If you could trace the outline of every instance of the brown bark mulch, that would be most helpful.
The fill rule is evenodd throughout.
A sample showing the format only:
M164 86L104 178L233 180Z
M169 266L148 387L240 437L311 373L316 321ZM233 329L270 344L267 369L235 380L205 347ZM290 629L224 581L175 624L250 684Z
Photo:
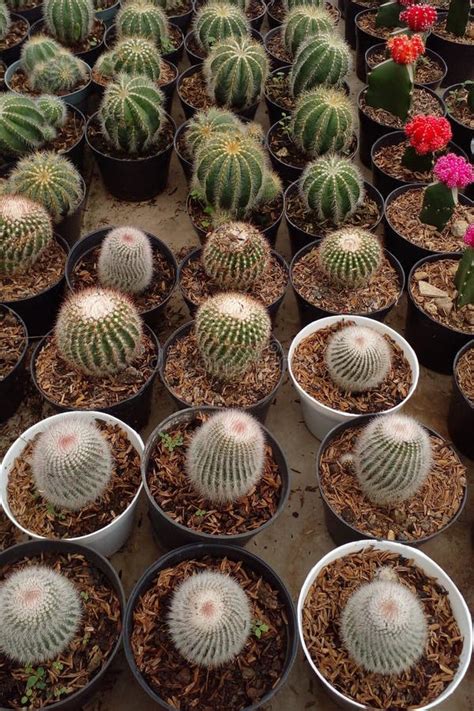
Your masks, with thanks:
M274 125L268 135L268 142L270 151L284 164L300 168L303 168L315 158L302 151L294 142L292 138L287 120L282 120ZM354 134L348 147L340 151L340 154L345 157L352 157L356 151L357 145L357 139Z
M392 27L376 26L377 10L372 10L372 11L363 15L355 20L357 26L366 33L372 36L385 40L390 38L394 30Z
M0 51L4 51L20 43L28 34L28 23L23 19L17 19L19 20L12 19L7 35L2 39L0 41Z
M420 87L413 88L412 103L407 119L403 120L391 113L380 108L374 108L366 104L365 98L366 90L362 93L359 100L359 104L361 111L373 120L383 125L392 127L394 129L402 129L409 120L415 115L422 114L442 116L443 112L439 102L436 97L429 93L428 89Z
M456 373L459 385L464 395L470 400L474 401L474 348L469 348L458 361L457 366Z
M470 20L467 24L466 31L463 37L460 37L446 30L446 18L444 18L435 24L433 31L434 34L455 43L465 45L474 45L474 21Z
M443 75L444 71L441 65L433 58L425 54L420 57L416 62L415 67L415 83L422 84L434 82L440 79ZM384 47L376 52L372 52L368 57L367 62L369 69L373 68L390 57L384 49Z
M293 60L293 56L285 47L282 28L265 41L265 46L269 54L284 62L286 64L291 64Z
M22 538L26 538L13 524L3 511L0 511L0 551L3 551L18 543L22 542Z
M411 182L419 182L428 183L433 180L433 174L432 170L426 171L413 170L403 165L402 159L407 148L410 144L408 139L402 139L399 143L382 146L373 154L373 163L381 170L390 176L408 183ZM450 149L449 148L442 151L436 152L433 165L437 158L448 153Z
M265 85L265 94L268 99L282 108L286 113L290 114L295 109L296 100L292 95L290 90L289 73L281 70L269 76Z
M281 216L283 208L283 197L280 193L274 200L259 205L243 219L260 229L264 229L273 225L276 221ZM206 205L202 203L199 199L192 197L189 201L189 212L192 223L205 232L209 231L213 227L212 220L212 213L206 212Z
M9 276L4 275L0 276L0 301L15 301L37 295L56 284L63 277L66 260L66 254L63 248L54 238L45 248L39 256L32 267L23 273Z
M208 94L206 82L202 71L200 70L188 75L181 80L178 87L178 94L184 101L193 107L198 111L206 110L215 105L215 103Z
M465 126L474 130L474 111L471 110L467 102L468 95L468 91L462 87L460 87L447 94L444 100L450 115Z
M77 144L83 135L85 128L85 121L79 115L72 111L67 114L66 123L58 129L56 137L51 141L43 146L42 150L53 150L59 153L63 153L67 151Z
M0 309L0 383L14 369L24 351L26 343L25 332L23 326L11 312Z

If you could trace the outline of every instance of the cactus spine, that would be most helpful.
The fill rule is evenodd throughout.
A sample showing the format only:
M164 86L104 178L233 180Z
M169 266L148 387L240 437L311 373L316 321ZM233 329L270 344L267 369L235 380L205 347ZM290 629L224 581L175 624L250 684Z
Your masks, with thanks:
M168 630L175 647L188 662L209 668L217 667L231 661L242 651L250 632L251 616L249 601L245 592L235 580L221 573L213 572L204 572L193 575L186 579L174 593L171 601L168 622Z
M331 33L334 29L334 23L328 12L323 8L316 5L302 5L293 9L287 14L282 26L283 38L286 49L293 55L295 55L300 46L310 37L326 33Z
M311 37L299 46L290 74L290 89L295 98L303 92L312 89L321 84L332 85L337 85L341 83L351 68L351 60L350 49L343 39L337 34L323 34Z
M343 151L347 149L352 139L354 122L351 102L342 91L331 88L321 87L302 95L298 98L290 123L290 130L293 141L302 151L312 157L316 157L330 151Z
M114 288L124 292L133 293L141 293L150 285L153 275L153 252L148 238L145 233L132 227L121 227L110 231L105 238L101 246L98 263L98 274L100 283L104 286Z
M168 20L163 10L158 6L154 5L146 0L135 0L125 5L119 10L116 20L116 25L117 33L119 38L130 37L141 37L149 40L153 42L162 50L169 42L169 29Z
M45 62L54 58L63 51L61 45L54 39L40 33L32 36L26 41L21 50L21 65L26 74L28 74L33 71L34 67L40 63Z
M331 282L345 288L352 288L360 286L368 282L371 277L375 274L380 265L382 257L382 249L376 236L365 230L358 228L346 228L329 234L322 240L318 250L318 258L320 266Z
M14 157L29 153L39 148L48 140L54 138L56 132L45 120L45 116L32 98L12 93L1 94L0 99L0 150L3 155L10 157Z
M32 70L28 77L28 81L31 87L35 91L50 94L58 94L73 91L80 83L85 83L88 79L88 71L85 64L80 60L68 52L64 51L54 56L54 61L46 60L37 63Z
M391 365L391 349L384 337L373 329L361 326L347 326L332 335L326 348L325 361L331 379L342 391L353 393L364 392L378 387L388 375Z
M95 9L92 0L43 0L43 14L46 26L50 33L61 43L67 46L73 45L86 39L91 32L95 14Z
M11 24L10 14L7 6L4 2L0 2L0 39L3 40L7 35L9 31Z
M219 2L215 1L207 4L200 8L197 13L194 22L193 27L196 40L199 45L204 51L208 52L213 44L231 37L244 37L248 35L250 30L250 26L243 11L227 2Z
M306 166L299 183L299 191L308 209L315 213L320 221L329 220L336 225L340 225L350 216L355 213L358 207L362 204L364 197L364 189L362 176L357 166L347 159L333 155L320 157Z
M67 117L67 107L64 101L59 97L52 95L42 95L36 100L36 104L49 124L55 128L61 127L65 124Z
M247 290L266 272L270 257L270 248L265 238L259 231L249 223L232 222L223 224L212 232L208 237L202 256L202 262L206 273L220 289Z
M128 37L121 40L117 43L112 51L112 57L115 73L123 73L134 76L146 76L155 83L159 81L161 74L161 57L157 48L153 42L140 37Z
M5 195L0 198L0 276L24 272L30 268L53 238L51 219L45 209L40 205L26 198L19 196Z
M190 119L185 132L185 141L187 149L193 158L203 143L217 134L227 134L242 131L242 124L236 115L230 111L214 107L210 107L207 111L202 111L198 112Z

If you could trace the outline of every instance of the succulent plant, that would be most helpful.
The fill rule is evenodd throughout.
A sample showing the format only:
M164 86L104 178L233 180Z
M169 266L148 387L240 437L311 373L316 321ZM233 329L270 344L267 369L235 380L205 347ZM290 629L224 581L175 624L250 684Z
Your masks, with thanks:
M201 572L190 576L179 586L172 596L167 624L170 636L176 649L190 663L209 668L213 668L232 661L242 650L250 633L251 617L249 601L245 592L237 582L230 577L218 572Z
M124 292L133 293L141 293L149 286L153 277L153 254L149 239L145 233L132 227L120 227L112 230L107 234L101 246L97 267L99 280L103 286L114 288Z
M197 344L207 372L222 380L233 380L246 372L260 357L264 348L268 344L271 332L271 323L265 307L259 302L244 294L228 292L208 298L199 308L196 316L195 329Z
M89 288L71 295L61 306L55 328L55 339L59 353L72 367L89 376L100 376L113 375L130 365L140 352L142 345L142 323L136 308L127 296L116 291L102 288Z
M114 65L114 70L116 74L123 73L136 77L145 76L157 83L160 78L162 65L162 60L159 51L153 42L140 37L128 37L119 40L112 51L112 57Z
M236 109L245 109L256 103L261 97L269 70L269 61L264 48L261 44L249 37L238 38L232 37L213 45L204 63L203 68L209 95L218 105Z
M309 156L314 158L330 151L343 151L348 148L352 140L354 124L352 105L349 98L340 90L328 87L320 87L309 92L303 94L297 99L289 127L292 139L298 148Z
M30 565L10 574L0 586L0 617L2 621L0 628L0 650L8 658L20 664L31 665L44 662L59 656L67 647L73 639L78 629L81 616L81 606L79 594L72 582L67 578L51 568L41 565Z
M57 96L44 94L38 97L36 101L36 104L44 116L46 121L54 128L58 128L64 126L67 118L67 107L65 102Z
M185 143L190 155L194 157L197 151L203 143L217 134L227 134L242 131L242 124L237 116L231 111L215 107L211 107L207 110L197 112L189 121L185 134Z
M372 328L355 325L349 325L334 333L330 338L326 348L325 361L331 380L343 391L353 393L364 392L378 387L384 380L388 374L391 366L391 349L384 337Z
M40 205L22 196L6 195L0 197L0 275L10 275L27 271L33 264L53 238L51 219L45 209Z
M283 40L286 48L291 55L295 55L300 46L311 37L313 38L322 33L330 33L334 31L334 23L330 15L324 8L317 5L308 4L298 6L291 10L286 16L282 25Z
M11 158L20 156L31 152L42 147L46 141L51 140L55 135L55 130L45 119L45 115L37 105L34 99L11 92L0 94L0 150L3 155Z
M324 237L318 249L318 260L322 270L333 284L346 288L353 288L365 284L376 272L380 265L382 257L382 250L378 238L371 233L361 228L349 227L331 233Z
M452 132L450 123L446 118L433 115L429 115L417 114L405 126L405 134L408 139L409 143L405 150L401 161L403 165L414 171L426 171L430 172L433 166L435 152L445 150L452 137Z
M11 25L11 21L10 14L9 10L6 4L2 1L0 4L0 40L3 40L7 35Z
M461 38L466 35L471 9L471 4L470 0L450 0L446 23L446 30Z
M293 96L298 97L302 92L310 90L321 84L332 85L339 85L344 79L351 67L351 56L349 47L339 35L333 32L332 34L320 34L315 37L311 37L301 44L297 52L289 75L290 89Z
M438 158L433 170L435 181L424 189L422 207L419 217L424 224L433 225L440 231L444 229L451 218L458 203L458 191L463 189L474 181L474 167L464 158L453 153L449 153Z
M91 32L95 15L95 9L92 0L43 0L43 14L46 28L59 42L67 46L74 45L86 39Z
M314 213L320 221L329 220L336 225L341 225L349 216L353 214L362 203L364 198L364 186L362 176L357 166L348 159L335 155L325 155L308 164L304 170L298 185L299 191L308 209Z
M114 54L113 50L109 50L102 53L96 60L93 68L95 73L96 73L110 79L115 76L115 63Z
M168 46L170 40L168 19L162 8L149 2L149 0L134 0L122 6L117 15L115 24L118 38L131 37L137 38L140 37L150 40L162 50Z
M27 75L40 63L50 60L63 52L63 47L54 39L44 34L39 33L31 36L24 44L21 51L21 66Z
M235 222L228 222L218 227L208 236L202 255L202 263L206 273L218 287L224 290L229 289L239 291L248 289L264 274L268 266L270 257L270 249L267 241L260 231L249 223Z
M265 453L265 443L262 429L257 421L247 413L230 409L211 416L208 421L201 425L194 434L187 450L186 468L187 474L194 488L208 501L214 504L233 502L248 494L262 476Z
M454 280L458 295L456 302L459 308L468 304L474 304L474 224L470 224L467 228L464 238L464 243L466 247L460 260L458 268L456 272Z
M68 159L51 151L41 151L21 159L11 173L8 183L8 192L25 196L43 205L56 223L61 221L64 217L72 213L77 208L84 196L83 181L78 171Z
M324 0L283 0L283 5L287 12L289 12L295 8L298 7L312 5L310 6L315 6L324 7Z
M409 670L423 655L428 635L427 620L420 600L408 587L398 581L394 572L382 568L378 578L358 588L350 597L342 613L340 630L343 642L353 660L366 671L388 675L400 674Z
M63 51L54 56L54 61L47 59L36 64L28 76L28 82L33 90L38 92L50 94L58 94L74 90L81 83L85 83L88 79L88 74L86 66L82 61L67 51Z
M197 12L193 23L194 35L198 44L204 51L208 52L215 43L230 37L245 37L249 34L250 26L244 13L240 8L229 3L213 0L200 8Z

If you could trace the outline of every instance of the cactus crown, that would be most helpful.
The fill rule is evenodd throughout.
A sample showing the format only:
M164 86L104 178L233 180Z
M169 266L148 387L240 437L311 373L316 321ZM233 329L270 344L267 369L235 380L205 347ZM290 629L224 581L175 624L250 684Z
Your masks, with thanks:
M300 194L309 210L316 214L320 221L329 220L336 225L340 225L346 219L353 214L362 203L364 198L364 187L361 173L357 166L350 160L334 155L320 157L306 166L298 185Z
M150 285L153 275L153 254L149 239L145 233L132 227L125 226L114 229L109 232L102 243L97 267L99 280L103 286L114 288L124 292L133 293L141 293Z
M185 134L185 142L190 155L194 157L197 151L203 143L217 134L224 134L242 131L242 125L239 119L233 112L215 107L211 107L206 111L197 112L189 121Z
M45 94L37 98L36 103L48 123L55 128L63 127L67 118L67 105L62 99L56 96Z
M53 235L51 220L45 209L40 205L22 196L10 195L0 196L0 275L9 275L24 272L31 267L52 239Z
M116 23L117 34L119 38L130 37L141 37L150 40L156 44L161 50L166 49L169 43L169 24L165 13L160 7L151 3L147 0L134 0L121 7L116 18Z
M32 89L39 92L50 94L58 94L71 91L77 87L80 83L85 83L88 78L88 71L85 64L79 59L67 51L62 51L54 56L54 61L46 59L35 64L28 77L28 81Z
M45 566L31 565L11 574L0 586L0 617L2 621L0 628L0 650L8 658L20 664L31 665L47 661L60 655L73 639L79 626L81 614L80 598L74 585L64 576Z
M139 353L142 346L142 323L136 308L127 296L113 290L98 288L89 288L70 296L60 309L55 328L55 339L59 353L72 367L89 376L98 376L113 375L130 365Z
M341 390L352 393L364 392L378 387L388 375L391 365L391 349L385 338L372 328L361 326L347 326L332 335L326 348L325 361L331 379Z
M299 45L290 74L290 89L294 97L298 97L302 92L310 90L321 84L332 85L339 85L351 69L351 56L349 47L346 43L338 34L334 32L330 34L319 34L315 37L311 37Z
M78 415L74 417L61 419L51 424L39 437L34 446L31 464L32 472L36 488L48 502L61 508L77 511L94 502L101 496L108 484L113 470L112 457L109 445L95 424Z
M210 668L216 667L231 661L242 651L250 632L251 616L249 601L245 592L235 580L221 573L213 572L201 572L193 575L186 579L174 593L171 601L168 622L168 630L174 645L179 652L188 662Z
M334 23L328 12L323 7L308 4L299 6L292 9L286 16L282 25L283 39L286 49L293 55L295 55L300 46L310 37L326 33L331 33L334 29Z
M194 32L196 40L199 45L204 51L208 52L212 45L229 37L244 37L248 35L250 30L250 26L244 12L238 7L226 2L222 2L214 0L203 6L197 11L193 25Z
M54 39L44 34L39 33L31 36L24 44L21 51L21 65L26 74L29 74L37 64L49 60L63 52L62 46Z
M95 14L95 9L92 0L43 0L43 14L46 26L50 33L61 43L67 46L74 45L86 39L91 32Z
M7 35L10 28L11 22L10 14L7 5L2 1L0 4L0 40L3 40Z
M23 96L13 93L3 93L0 97L0 151L4 156L15 157L29 153L41 147L47 141L55 137L55 130L45 119L44 113L34 100L27 96Z
M301 95L297 100L289 127L292 139L297 146L309 156L314 158L328 152L344 151L349 147L353 136L354 121L352 105L349 98L342 91L327 87L320 87Z
M158 82L161 75L162 60L159 51L153 41L140 37L126 37L123 39L119 40L112 51L112 59L114 66L114 72L127 74L135 77L140 76L146 76L154 82Z
M399 582L395 573L389 569L381 569L377 579L360 587L351 595L341 616L341 637L349 653L356 663L367 671L383 674L400 674L409 670L423 656L428 634L426 617L422 606L417 596L406 586Z
M378 238L368 231L358 228L344 228L326 236L321 242L318 251L319 266L333 284L346 288L353 288L366 284L376 272L380 265L382 257L382 250Z

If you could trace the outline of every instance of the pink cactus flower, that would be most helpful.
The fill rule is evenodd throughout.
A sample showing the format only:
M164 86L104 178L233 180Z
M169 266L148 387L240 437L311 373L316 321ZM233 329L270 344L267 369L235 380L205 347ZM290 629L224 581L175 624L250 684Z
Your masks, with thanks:
M448 187L452 189L457 188L462 189L471 183L474 179L474 169L464 158L453 153L450 153L439 158L434 167L434 174L437 180L443 183Z
M464 236L464 243L470 247L474 247L474 223L473 223L468 226L468 227Z

